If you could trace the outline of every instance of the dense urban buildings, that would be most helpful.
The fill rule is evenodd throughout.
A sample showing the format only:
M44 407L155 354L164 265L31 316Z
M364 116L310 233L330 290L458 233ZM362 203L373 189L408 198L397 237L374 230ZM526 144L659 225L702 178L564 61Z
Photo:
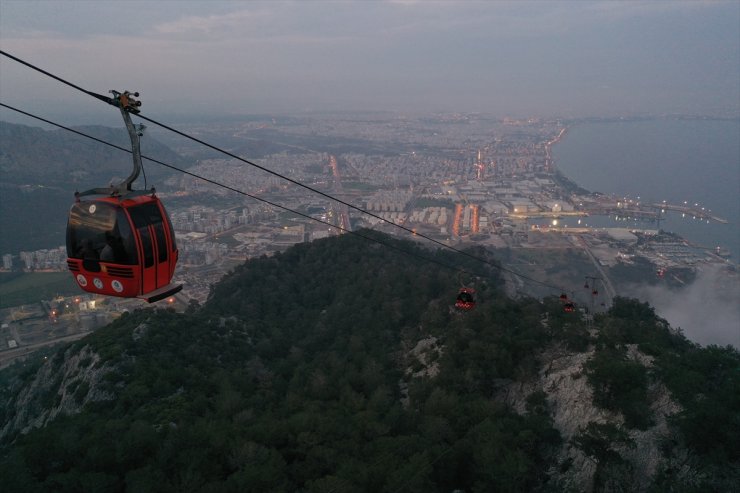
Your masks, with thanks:
M181 308L207 299L211 285L230 269L248 259L282 250L293 244L364 228L372 228L411 239L410 231L457 248L475 244L511 251L545 251L553 248L579 251L603 284L608 298L617 294L608 269L639 265L650 276L682 278L703 264L727 265L726 252L713 250L710 245L692 245L681 238L659 234L661 218L672 210L704 220L723 221L698 207L637 202L588 192L558 173L550 149L566 132L568 123L555 120L499 120L474 114L451 114L426 117L404 117L396 115L364 114L282 119L268 118L204 126L192 125L187 130L206 140L217 136L244 155L249 155L253 145L263 151L254 163L339 200L339 202L234 159L220 159L182 142L169 143L177 152L196 163L188 171L247 193L246 197L188 175L173 174L161 188L160 197L167 204L176 233L181 259L174 279L186 287L171 303ZM46 317L53 322L59 334L81 334L140 303L75 295L45 302ZM51 245L41 251L1 252L4 271L65 271L65 246ZM4 312L3 347L13 349L26 339L15 328L21 308ZM589 226L595 217L640 218L639 226L617 228ZM513 295L526 288L512 285ZM60 322L69 329L58 331Z

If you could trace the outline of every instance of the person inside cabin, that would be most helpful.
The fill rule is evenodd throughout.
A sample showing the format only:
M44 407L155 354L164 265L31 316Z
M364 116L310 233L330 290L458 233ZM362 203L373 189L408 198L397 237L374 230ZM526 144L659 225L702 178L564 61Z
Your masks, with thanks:
M116 259L114 244L114 239L112 234L107 231L105 235L106 239L106 244L103 248L100 254L100 260L106 262L114 262Z
M126 263L128 258L127 252L122 239L118 232L118 228L116 227L113 232L105 232L105 239L106 243L101 251L100 256L100 260L105 262L120 263Z
M86 260L98 260L98 253L95 249L92 240L88 238L83 241L81 245L79 258Z

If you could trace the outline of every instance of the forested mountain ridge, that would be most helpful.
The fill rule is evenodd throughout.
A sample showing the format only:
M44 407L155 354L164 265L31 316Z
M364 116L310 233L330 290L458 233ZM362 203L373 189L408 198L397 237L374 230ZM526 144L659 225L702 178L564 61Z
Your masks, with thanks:
M128 177L132 169L131 154L60 129L49 130L0 121L0 232L0 254L57 247L63 244L67 213L74 198L74 193L119 182ZM141 140L142 154L175 166L188 167L190 163L146 133ZM128 150L132 147L122 121L121 129L98 126L74 127L80 131ZM154 186L162 192L165 179L174 172L144 159L144 164L148 187ZM144 188L144 174L140 174L134 188Z
M469 265L448 253L425 251L414 245L377 234L382 242L478 272L479 305L463 315L451 309L459 284L456 272L351 235L297 245L282 253L248 261L215 286L205 307L192 306L185 314L153 309L133 313L44 359L28 362L0 373L1 411L0 473L4 491L368 491L730 491L740 483L740 357L734 348L697 347L672 329L643 302L618 298L609 312L590 323L577 314L565 313L557 299L505 299L496 270Z
M50 130L0 121L0 170L3 182L24 185L60 186L60 184L78 186L80 190L107 185L112 178L126 178L131 171L132 161L131 154L61 129ZM131 149L131 142L122 121L120 129L101 126L81 126L74 129L126 149ZM141 140L142 154L175 165L187 165L186 161L176 153L145 133ZM157 179L172 173L159 165L150 165L146 167L150 178Z

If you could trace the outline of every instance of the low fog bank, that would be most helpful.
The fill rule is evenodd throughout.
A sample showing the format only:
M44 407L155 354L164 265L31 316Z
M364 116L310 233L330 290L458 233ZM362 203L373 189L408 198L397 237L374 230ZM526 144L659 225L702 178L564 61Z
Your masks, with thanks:
M668 321L672 327L681 329L687 338L704 346L712 344L723 346L730 344L740 349L740 280L736 274L729 274L716 267L699 271L696 279L691 285L679 290L650 286L640 286L633 289L633 296L649 302L655 309L657 314Z

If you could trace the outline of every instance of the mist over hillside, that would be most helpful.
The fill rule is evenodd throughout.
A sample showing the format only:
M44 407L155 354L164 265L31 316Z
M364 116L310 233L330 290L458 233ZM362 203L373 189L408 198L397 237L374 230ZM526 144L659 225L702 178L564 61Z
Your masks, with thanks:
M703 345L732 345L736 348L740 348L740 328L737 323L740 319L740 284L737 273L729 273L722 269L710 266L699 271L696 279L683 289L670 289L654 286L633 286L631 292L640 299L646 300L656 307L657 311L675 327L680 328L689 339Z
M0 471L4 491L421 491L730 491L740 484L740 355L734 348L697 347L674 330L646 304L618 297L610 310L590 321L577 312L565 313L558 298L510 300L504 296L498 270L373 232L362 232L411 256L350 234L297 245L273 256L251 259L215 285L205 306L191 305L185 314L154 308L129 314L80 341L0 372ZM478 305L464 314L451 308L459 287L456 271L422 260L420 256L477 272ZM482 248L473 254L496 261Z

